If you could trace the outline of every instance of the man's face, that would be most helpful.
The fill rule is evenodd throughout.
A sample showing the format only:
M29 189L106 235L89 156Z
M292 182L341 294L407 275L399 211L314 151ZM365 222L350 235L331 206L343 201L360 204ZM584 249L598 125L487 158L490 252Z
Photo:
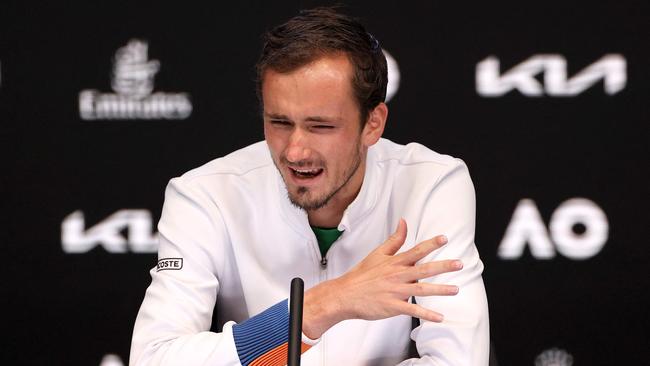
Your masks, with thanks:
M311 63L289 73L279 73L269 69L264 73L262 90L264 111L264 134L274 162L282 176L293 204L306 210L317 210L333 200L356 196L362 182L367 148L362 138L362 128L359 108L354 98L351 82L353 69L347 57L343 55L323 56Z

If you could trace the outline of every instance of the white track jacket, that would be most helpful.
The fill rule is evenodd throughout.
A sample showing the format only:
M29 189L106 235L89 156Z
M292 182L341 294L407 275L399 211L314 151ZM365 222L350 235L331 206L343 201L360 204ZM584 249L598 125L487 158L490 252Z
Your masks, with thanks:
M286 363L287 305L291 278L302 277L306 290L322 281L340 276L364 258L394 231L401 216L407 221L408 235L401 252L422 241L444 233L449 243L429 255L420 262L447 259L461 259L465 266L461 271L439 275L424 281L460 286L457 296L415 297L416 303L444 314L445 319L441 324L424 321L412 331L410 316L399 316L378 321L348 320L337 324L316 341L303 340L310 348L302 354L302 365L487 365L489 349L488 307L481 275L483 266L474 243L475 223L475 192L466 166L461 160L436 153L419 144L401 145L382 139L369 149L364 180L359 194L346 210L338 227L343 233L329 250L324 262L305 212L290 203L283 180L273 163L266 142L256 143L171 180L166 190L162 216L158 226L160 238L158 265L151 270L152 282L147 290L135 324L130 357L130 365L273 365ZM416 342L420 358L407 359L410 339ZM214 310L219 324L211 324Z

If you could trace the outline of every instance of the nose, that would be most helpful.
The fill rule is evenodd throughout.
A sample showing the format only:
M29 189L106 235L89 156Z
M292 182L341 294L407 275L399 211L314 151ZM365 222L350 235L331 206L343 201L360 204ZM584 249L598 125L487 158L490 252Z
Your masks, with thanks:
M309 147L309 141L308 137L305 132L300 128L295 128L292 132L289 139L289 143L286 150L286 159L291 163L298 163L302 161L307 160L311 157L312 151Z

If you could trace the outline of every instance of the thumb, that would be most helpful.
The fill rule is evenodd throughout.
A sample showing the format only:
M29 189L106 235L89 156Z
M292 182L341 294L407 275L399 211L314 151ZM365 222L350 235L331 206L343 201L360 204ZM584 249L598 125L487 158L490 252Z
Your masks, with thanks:
M383 254L388 255L394 255L404 243L407 233L407 226L406 221L401 217L395 232L385 241L380 250Z

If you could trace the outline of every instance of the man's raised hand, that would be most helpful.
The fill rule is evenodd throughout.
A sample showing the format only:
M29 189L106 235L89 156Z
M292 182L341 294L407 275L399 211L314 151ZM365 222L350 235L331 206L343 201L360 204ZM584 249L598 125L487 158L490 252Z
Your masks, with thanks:
M328 329L342 320L351 319L377 320L403 314L435 322L443 321L443 315L432 310L407 302L411 296L446 296L458 294L458 286L425 283L417 281L440 274L460 270L463 264L457 260L446 260L417 264L417 262L446 243L448 239L441 235L422 242L407 251L396 254L405 242L407 230L406 221L400 219L397 229L388 239L348 272L338 278L324 282L305 292L303 331L309 338L318 338Z

